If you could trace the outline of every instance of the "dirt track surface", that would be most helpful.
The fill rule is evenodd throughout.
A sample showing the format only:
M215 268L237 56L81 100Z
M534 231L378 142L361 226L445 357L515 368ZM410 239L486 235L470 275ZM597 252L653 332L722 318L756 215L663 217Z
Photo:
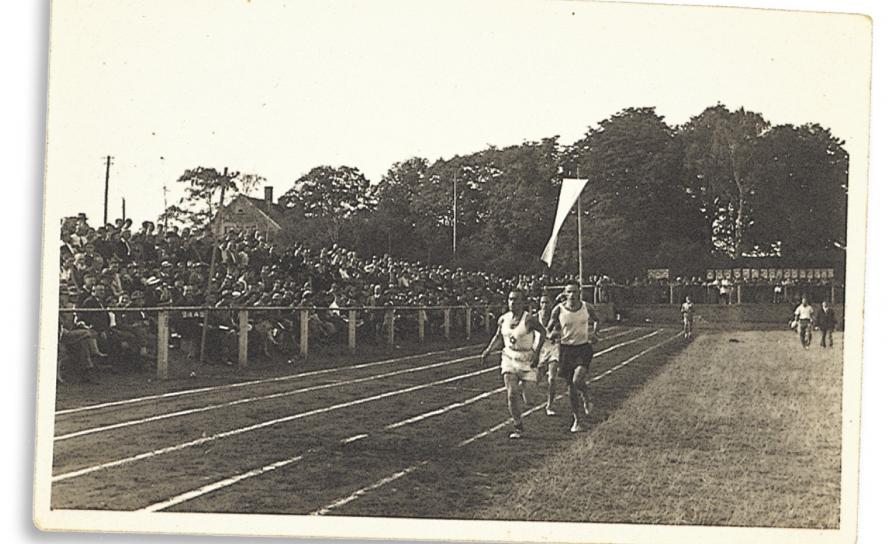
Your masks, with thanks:
M578 437L569 433L570 419L566 397L558 401L559 416L547 418L540 408L545 399L545 389L530 385L526 439L509 441L505 395L495 358L482 367L475 348L422 355L369 365L339 365L334 369L315 369L250 376L251 383L234 386L221 380L201 385L203 392L171 387L172 396L154 396L141 401L94 408L98 395L79 405L68 399L56 414L53 460L52 509L145 510L294 514L308 513L405 517L473 518L480 508L508 492L516 476L542 468L547 455L569 446ZM594 405L593 426L604 420L684 346L673 330L623 327L606 331L590 370Z

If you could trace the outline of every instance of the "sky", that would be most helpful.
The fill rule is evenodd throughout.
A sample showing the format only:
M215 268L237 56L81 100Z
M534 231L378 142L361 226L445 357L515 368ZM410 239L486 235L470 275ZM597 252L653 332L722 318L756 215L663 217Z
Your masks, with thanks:
M106 154L114 157L110 172L110 218L119 217L122 197L129 217L154 220L163 208L165 183L170 205L182 194L174 182L187 168L203 166L263 175L279 197L315 165L355 166L375 183L394 162L417 156L434 159L559 135L565 144L576 140L598 122L627 107L654 106L669 124L679 124L716 102L760 112L774 124L818 122L849 143L849 152L863 145L859 109L867 106L868 21L861 16L777 11L561 1L429 2L288 2L264 0L66 0L52 4L47 135L47 213L63 216L85 211L93 223L101 220Z

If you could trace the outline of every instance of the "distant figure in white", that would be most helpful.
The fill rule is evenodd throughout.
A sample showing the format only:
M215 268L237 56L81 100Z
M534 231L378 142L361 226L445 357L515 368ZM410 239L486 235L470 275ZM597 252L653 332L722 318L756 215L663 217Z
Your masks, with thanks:
M681 306L681 314L683 322L683 334L685 339L689 339L693 331L694 305L690 296L686 296L684 301Z
M797 323L798 331L803 348L808 349L811 343L812 331L812 323L815 313L815 308L809 304L806 296L802 296L801 303L795 310L794 315L794 321Z
M536 381L536 370L539 360L541 342L535 345L534 337L535 332L545 337L547 331L527 309L524 291L512 290L508 296L508 312L499 317L496 331L488 345L481 355L481 363L486 365L486 359L492 351L502 347L501 364L501 372L507 391L508 405L514 428L509 438L516 439L521 438L524 431L521 408L523 398L521 381Z
M568 381L569 389L569 396L574 418L571 432L583 431L586 427L581 418L589 415L590 407L587 398L586 376L593 357L593 343L596 339L599 325L599 321L591 305L581 300L581 292L579 283L571 280L565 287L566 301L558 305L554 308L548 324L549 338L560 340L559 367L559 375Z

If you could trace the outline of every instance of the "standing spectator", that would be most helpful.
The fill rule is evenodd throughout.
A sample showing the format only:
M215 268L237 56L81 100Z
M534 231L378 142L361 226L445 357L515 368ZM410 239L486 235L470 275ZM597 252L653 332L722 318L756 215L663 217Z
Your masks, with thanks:
M820 344L822 348L827 348L827 336L829 340L829 348L833 347L833 332L836 326L836 318L834 309L830 307L829 303L827 301L823 301L820 309L817 313L816 319L815 321L821 332L821 339Z
M795 309L794 318L797 323L801 343L804 349L808 349L811 343L812 323L815 313L815 309L809 304L806 296L802 296L800 305Z

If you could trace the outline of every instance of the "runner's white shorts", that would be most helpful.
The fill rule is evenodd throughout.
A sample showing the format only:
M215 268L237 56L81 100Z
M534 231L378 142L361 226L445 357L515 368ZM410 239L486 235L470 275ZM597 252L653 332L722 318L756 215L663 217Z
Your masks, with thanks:
M558 362L559 358L559 344L554 342L545 341L541 349L540 356L540 366Z
M537 378L535 369L530 367L533 355L533 351L517 351L510 348L504 348L502 352L501 363L501 374L505 374L509 373L514 374L522 381L531 381L535 382Z

